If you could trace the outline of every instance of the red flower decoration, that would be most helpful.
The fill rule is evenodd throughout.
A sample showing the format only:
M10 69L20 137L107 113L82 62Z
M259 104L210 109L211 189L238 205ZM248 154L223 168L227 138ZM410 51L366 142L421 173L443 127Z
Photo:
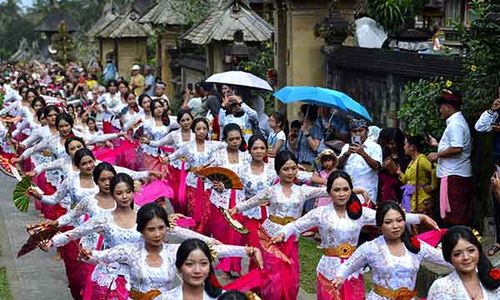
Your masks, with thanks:
M415 236L411 236L410 239L410 244L416 249L420 250L420 242Z
M489 273L489 275L492 279L496 280L500 280L500 268L492 268Z
M356 214L360 212L361 208L362 208L359 202L360 201L352 201L348 208L348 210Z

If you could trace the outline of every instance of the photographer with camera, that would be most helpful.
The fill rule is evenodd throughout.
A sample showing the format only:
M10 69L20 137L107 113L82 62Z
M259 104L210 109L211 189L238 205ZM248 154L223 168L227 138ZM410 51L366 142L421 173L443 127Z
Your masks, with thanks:
M354 188L362 188L367 190L371 201L377 205L378 183L379 179L377 174L383 161L382 149L380 145L368 138L368 125L366 121L361 119L352 119L350 122L351 140L351 144L345 144L342 150L339 158L338 167L344 169L352 178Z
M257 112L245 103L243 101L241 97L234 94L233 90L229 89L224 91L224 95L223 100L219 114L219 124L222 130L226 124L234 123L240 126L242 129L245 141L249 142L248 141L250 137L254 134L252 123L258 123L258 117Z

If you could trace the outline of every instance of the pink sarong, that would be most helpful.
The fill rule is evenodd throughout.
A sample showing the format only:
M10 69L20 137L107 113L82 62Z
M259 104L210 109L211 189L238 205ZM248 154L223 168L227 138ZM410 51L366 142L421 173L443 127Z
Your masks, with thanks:
M211 205L211 228L212 236L216 239L224 244L233 245L243 245L242 241L243 241L242 235L232 228L222 214L219 208L212 204ZM233 271L239 274L241 271L241 258L221 258L215 268L223 271L227 273ZM229 208L235 207L236 201L236 190L232 189L230 195L230 199Z
M448 195L448 177L444 177L441 179L440 188L440 215L442 219L446 218L446 214L450 212L451 212Z
M317 299L324 300L361 300L365 299L365 294L364 283L362 275L360 275L356 278L354 277L349 279L344 282L340 289L337 290L334 286L333 282L329 280L321 274L319 272L317 275Z
M264 269L269 276L269 282L261 288L262 298L265 299L296 300L298 295L299 287L300 266L298 252L298 243L294 237L289 238L287 242L279 244L272 244L268 235L261 226L259 230L259 235L261 239L260 247L264 262Z

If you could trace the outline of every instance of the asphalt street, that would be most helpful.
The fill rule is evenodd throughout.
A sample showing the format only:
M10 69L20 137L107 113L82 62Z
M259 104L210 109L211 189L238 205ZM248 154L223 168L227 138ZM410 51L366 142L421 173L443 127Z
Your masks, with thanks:
M42 300L67 300L71 298L67 285L67 281L64 269L63 262L54 259L55 252L51 253L46 253L40 250L36 250L18 259L16 257L18 251L28 238L28 235L25 229L25 225L36 222L41 219L31 202L27 213L23 213L17 210L12 201L12 192L17 181L0 173L0 266L6 266L11 294L15 300L29 300L33 299Z

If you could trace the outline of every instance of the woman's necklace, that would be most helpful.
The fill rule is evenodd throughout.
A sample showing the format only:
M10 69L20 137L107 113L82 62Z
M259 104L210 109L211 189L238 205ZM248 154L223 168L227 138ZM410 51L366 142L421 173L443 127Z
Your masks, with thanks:
M482 291L479 283L477 282L467 283L467 285L464 281L463 284L471 300L478 300L483 299L482 295Z
M239 157L238 152L232 153L234 152L228 152L228 157L229 163L236 164L234 163L238 163L239 159Z
M150 266L157 267L161 266L163 261L161 255L158 253L154 253L156 254L149 253L147 256L148 261Z

